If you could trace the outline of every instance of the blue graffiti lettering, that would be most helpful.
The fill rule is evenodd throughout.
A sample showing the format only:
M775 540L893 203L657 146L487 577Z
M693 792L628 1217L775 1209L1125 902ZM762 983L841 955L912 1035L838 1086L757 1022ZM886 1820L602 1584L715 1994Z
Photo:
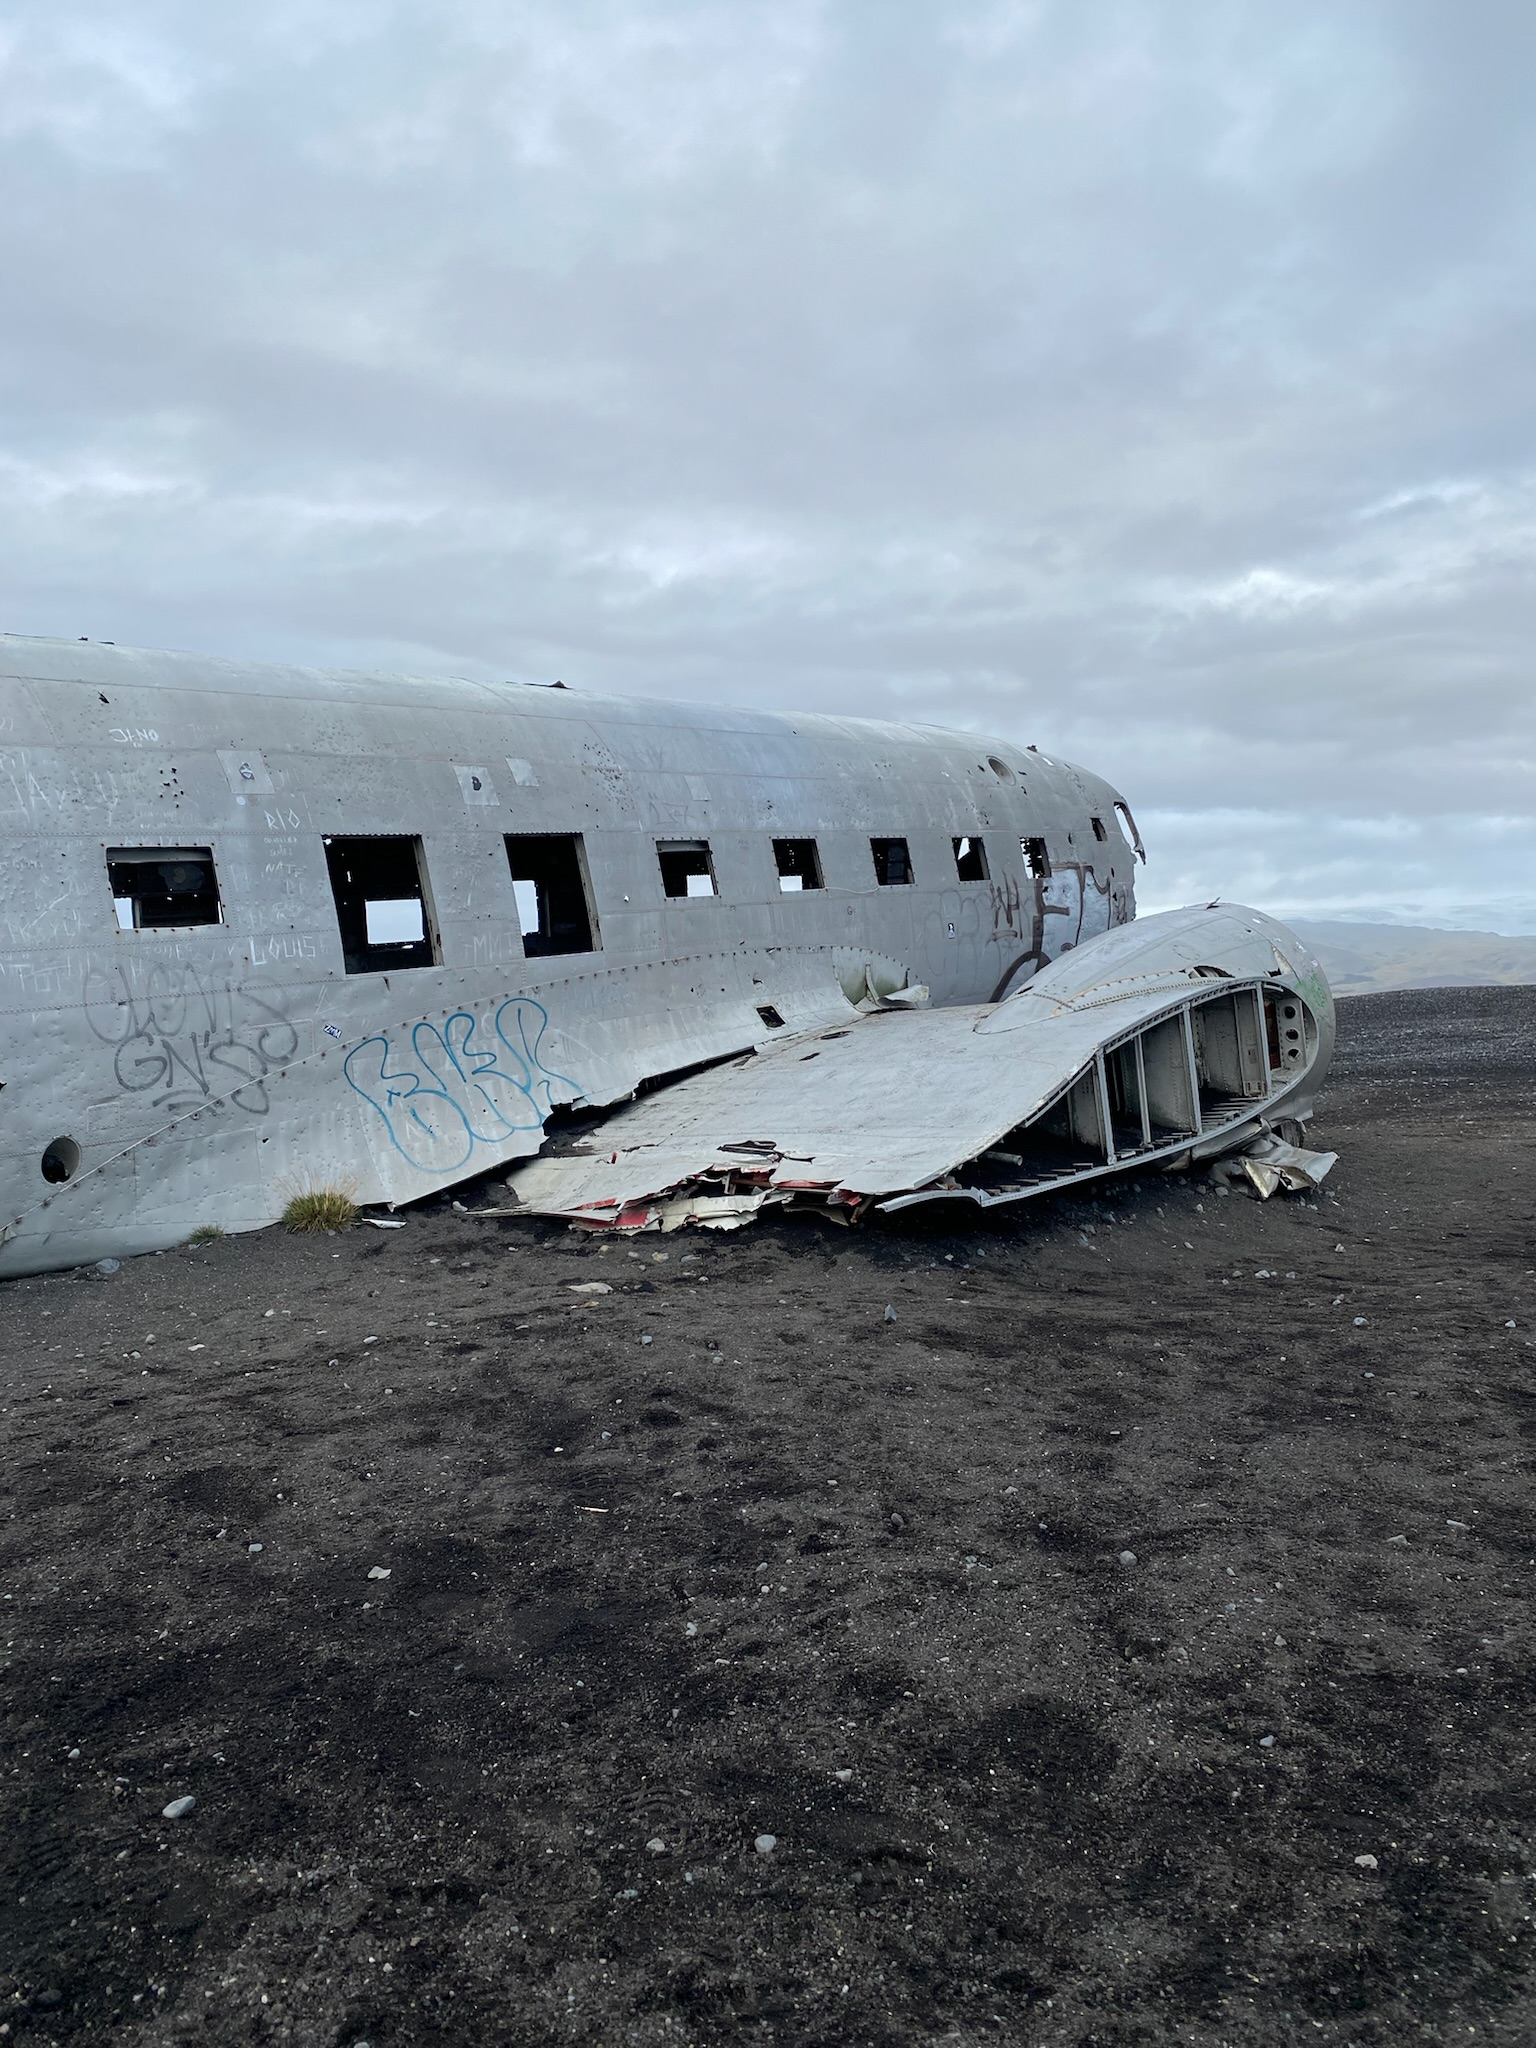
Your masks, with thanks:
M539 1050L550 1021L544 1007L532 998L519 996L502 1002L489 1025L466 1010L454 1013L440 1027L424 1021L412 1028L409 1059L402 1056L387 1035L372 1036L350 1050L342 1066L349 1084L382 1119L392 1143L412 1165L427 1173L447 1174L466 1166L478 1145L495 1149L516 1132L541 1128L554 1105L553 1089L558 1085L577 1093L574 1082L543 1065Z

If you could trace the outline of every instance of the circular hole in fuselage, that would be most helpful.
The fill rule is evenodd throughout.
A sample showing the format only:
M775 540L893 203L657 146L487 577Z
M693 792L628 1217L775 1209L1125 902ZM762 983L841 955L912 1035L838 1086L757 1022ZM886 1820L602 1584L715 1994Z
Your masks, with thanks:
M73 1178L80 1166L81 1152L77 1143L66 1135L52 1140L42 1155L40 1166L44 1178L51 1183L61 1184Z
M991 770L997 778L1007 784L1013 784L1016 778L1014 770L1005 762L994 756L988 756L988 764Z

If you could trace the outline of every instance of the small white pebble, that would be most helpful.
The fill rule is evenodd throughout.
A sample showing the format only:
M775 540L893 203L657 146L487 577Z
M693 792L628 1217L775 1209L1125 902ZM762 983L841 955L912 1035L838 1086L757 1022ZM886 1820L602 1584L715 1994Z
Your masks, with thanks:
M754 1848L759 1855L766 1856L771 1855L777 1847L778 1838L770 1833L758 1834L754 1841Z
M370 1581L380 1581L391 1577L391 1569L376 1565L371 1567L367 1576Z
M70 1749L67 1754L67 1760L73 1762L79 1760L82 1753L80 1748L76 1747Z
M196 1802L192 1795L185 1795L169 1802L162 1810L163 1817L172 1820L177 1820L184 1817L194 1809Z
M1277 1739L1274 1735L1270 1734L1260 1738L1258 1745L1267 1749L1275 1747Z
M1363 1870L1372 1871L1376 1870L1379 1866L1377 1857L1371 1854L1361 1854L1354 1859L1355 1865Z
M1362 1316L1356 1316L1353 1320L1354 1327L1365 1327L1367 1319Z
M854 1774L851 1769L843 1768L834 1772L834 1776L837 1782L845 1784L851 1782Z
M248 1554L254 1555L262 1552L264 1546L258 1542L252 1542L247 1545Z
M1118 1555L1118 1562L1123 1566L1131 1566L1138 1562L1137 1554L1128 1549L1121 1551Z
M667 1846L663 1838L658 1836L648 1839L645 1845L647 1851L655 1856L665 1853Z

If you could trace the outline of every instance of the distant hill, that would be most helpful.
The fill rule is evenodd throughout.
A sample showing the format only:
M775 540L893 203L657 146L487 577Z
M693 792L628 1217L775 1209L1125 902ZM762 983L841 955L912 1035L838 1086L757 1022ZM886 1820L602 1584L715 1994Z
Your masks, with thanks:
M1536 983L1536 937L1511 937L1483 932L1289 919L1290 925L1320 958L1336 994L1345 995L1385 990L1450 986Z

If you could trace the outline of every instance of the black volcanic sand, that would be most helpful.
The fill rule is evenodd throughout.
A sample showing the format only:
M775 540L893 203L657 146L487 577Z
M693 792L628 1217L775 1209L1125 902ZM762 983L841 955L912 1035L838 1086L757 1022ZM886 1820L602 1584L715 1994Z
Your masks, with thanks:
M10 2040L389 2043L1247 2044L1531 2043L1533 1505L1536 988L1357 998L1314 1133L1343 1156L1321 1201L1219 1194L1208 1177L1151 1178L1000 1222L835 1230L815 1220L615 1245L436 1205L398 1229L301 1240L278 1232L0 1288L6 1391L3 2001Z

